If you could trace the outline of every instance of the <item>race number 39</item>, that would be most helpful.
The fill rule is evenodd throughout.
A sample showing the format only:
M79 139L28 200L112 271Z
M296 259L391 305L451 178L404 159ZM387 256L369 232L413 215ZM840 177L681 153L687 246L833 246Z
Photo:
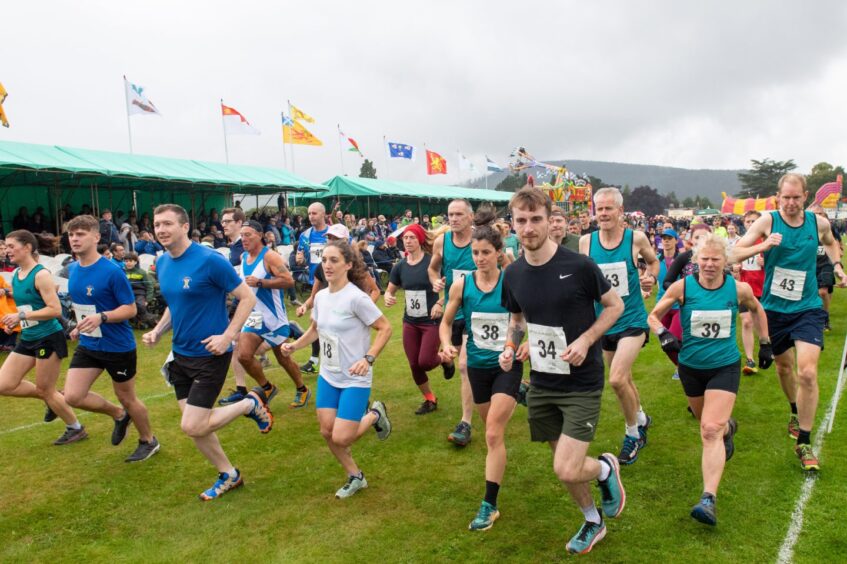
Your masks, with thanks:
M691 315L690 333L694 337L709 339L725 339L731 337L732 310L726 310L708 311L694 310Z

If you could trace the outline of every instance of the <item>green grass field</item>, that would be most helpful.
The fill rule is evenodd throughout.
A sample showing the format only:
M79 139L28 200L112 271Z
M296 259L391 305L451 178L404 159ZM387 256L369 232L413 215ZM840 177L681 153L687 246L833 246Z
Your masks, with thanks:
M376 368L373 397L387 402L395 433L382 444L370 433L354 446L354 455L366 474L371 487L345 501L333 497L346 478L320 437L313 406L294 412L286 408L294 387L278 366L267 373L283 389L275 402L276 425L272 433L262 437L251 420L239 419L219 433L224 447L245 477L245 487L213 502L200 502L196 495L215 481L215 471L180 431L178 406L158 372L169 346L140 350L138 387L163 450L148 462L132 465L122 462L135 446L134 428L122 446L110 446L111 421L102 415L80 414L91 438L63 448L50 444L62 431L61 421L42 425L43 403L0 397L0 451L7 462L0 508L0 562L164 561L181 562L291 561L316 562L550 561L566 558L565 543L580 525L583 517L553 474L548 446L530 443L525 408L518 406L507 433L509 462L499 501L502 518L486 533L467 531L484 492L484 431L476 418L473 443L461 451L445 440L459 418L459 378L444 382L439 369L431 375L439 401L438 412L420 418L413 413L421 400L410 375L401 342L400 307L388 311L396 332ZM688 516L701 491L699 427L686 410L680 383L671 379L673 369L653 337L634 368L643 404L655 423L637 464L622 470L628 505L619 519L607 521L608 535L585 559L606 562L773 562L777 557L804 480L786 432L788 408L773 369L743 379L735 412L739 425L735 457L727 466L718 499L719 526L708 529ZM847 498L847 409L844 405L819 455L822 463L795 552L795 562L843 561L847 552L847 531L841 521ZM845 301L838 291L819 375L821 394L818 421L824 417L835 387L845 333ZM618 452L624 425L613 393L607 385L598 435L590 453ZM112 398L108 376L104 374L94 389Z

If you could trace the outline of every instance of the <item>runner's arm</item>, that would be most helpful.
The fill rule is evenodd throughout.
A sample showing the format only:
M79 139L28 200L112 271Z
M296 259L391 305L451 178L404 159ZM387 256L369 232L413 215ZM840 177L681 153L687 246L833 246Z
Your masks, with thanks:
M680 276L684 267L690 262L691 256L691 252L685 251L682 253L678 253L671 264L666 273L663 283L664 288L667 290Z
M657 281L659 270L659 262L652 245L646 235L640 231L635 231L635 241L637 249L637 253L644 259L648 267L648 273L652 275L654 279L654 282Z
M754 295L752 289L749 284L742 282L736 282L737 294L739 304L744 305L752 315L753 324L760 343L770 343L768 324L766 313L758 300Z
M729 264L739 263L757 254L762 253L779 244L781 237L779 234L771 234L773 220L772 215L768 213L763 215L755 221L745 235L738 240L729 253ZM761 243L757 244L755 243L761 239Z
M256 301L256 297L252 290L242 281L231 293L238 301L238 305L228 326L223 334L230 340L234 340L247 320L255 305Z
M452 344L452 326L459 308L462 304L462 300L464 283L464 276L452 284L449 294L449 299L439 327L439 336L442 348L445 352L449 349L455 349Z
M24 313L20 311L19 319L24 319L38 321L54 319L61 317L61 306L55 284L51 274L46 269L42 269L35 275L35 285L36 289L41 296L45 304L44 308Z
M593 344L610 329L622 314L624 310L624 305L622 300L614 289L611 289L601 296L600 304L603 306L603 310L595 321L579 338L584 338L588 343L589 348Z
M384 297L384 302L387 307L392 307L396 303L396 299L395 294L398 287L393 283L389 281Z
M671 309L675 303L681 303L683 298L684 281L680 280L671 285L666 292L658 302L648 316L648 324L655 335L659 335L665 328L661 322L661 320Z
M294 279L284 262L281 256L275 252L266 252L264 259L266 269L273 277L269 280L262 280L262 287L273 289L287 289L294 286Z
M292 352L310 345L316 340L318 339L318 334L316 321L313 319L308 328L300 338L293 342L284 344L283 346L290 349Z
M579 241L579 253L585 255L589 255L590 249L591 234L588 234L580 236Z
M172 320L169 308L168 306L164 311L157 325L153 328L151 332L156 334L157 339L163 334L171 329L172 325Z
M381 296L381 292L373 277L368 274L367 279L367 293L372 301L376 304Z
M443 234L437 237L434 242L430 263L428 269L428 276L431 284L436 292L440 291L441 288L435 288L442 285L442 275L441 271L443 258L444 236Z
M842 254L840 245L833 235L831 226L828 220L816 216L818 229L819 241L824 247L827 256L834 266L835 272L844 283L845 279L845 275L841 261Z
M382 315L370 326L377 333L370 347L366 353L374 357L378 357L390 339L392 332L392 328L390 323L386 317Z

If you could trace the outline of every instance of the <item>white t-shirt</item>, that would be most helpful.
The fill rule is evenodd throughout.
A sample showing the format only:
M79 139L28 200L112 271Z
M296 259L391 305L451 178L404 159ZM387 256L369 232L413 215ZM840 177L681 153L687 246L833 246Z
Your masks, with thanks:
M370 346L370 326L383 315L372 299L351 282L338 291L332 294L327 287L316 294L311 318L316 321L320 340L320 375L330 384L339 388L355 387L370 388L372 383L372 367L365 376L350 375L349 368L357 361L363 359Z

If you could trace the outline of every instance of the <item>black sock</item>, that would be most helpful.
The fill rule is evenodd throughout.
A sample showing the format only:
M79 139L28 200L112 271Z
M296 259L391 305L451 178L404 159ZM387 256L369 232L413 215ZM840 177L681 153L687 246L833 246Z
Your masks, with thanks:
M307 387L304 385L296 388L298 392L305 392L307 391Z
M268 381L265 385L262 386L263 389L267 391L271 390L273 388L273 384Z
M319 357L320 353L320 344L319 340L317 340L312 343L311 348L311 356L315 357Z
M492 506L496 507L497 503L497 497L501 486L497 483L486 480L486 488L484 500Z
M797 440L797 444L810 444L810 437L811 431L800 429L799 434Z
M790 402L790 404L791 414L796 415L798 414L797 408L797 404L795 403Z
M236 391L241 394L243 395L247 395L248 391L246 387L244 386L237 386Z

